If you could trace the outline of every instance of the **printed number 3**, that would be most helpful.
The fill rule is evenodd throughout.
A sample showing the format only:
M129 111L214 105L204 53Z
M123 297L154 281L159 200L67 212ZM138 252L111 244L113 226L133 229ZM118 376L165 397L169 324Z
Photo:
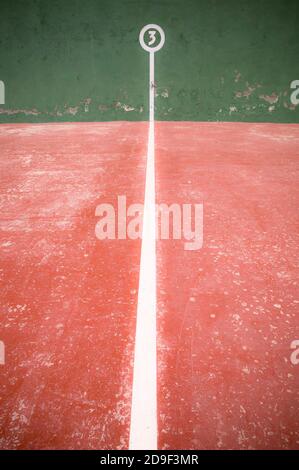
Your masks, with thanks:
M149 30L150 42L149 40L148 46L150 46L154 44L156 40L156 31L154 30Z

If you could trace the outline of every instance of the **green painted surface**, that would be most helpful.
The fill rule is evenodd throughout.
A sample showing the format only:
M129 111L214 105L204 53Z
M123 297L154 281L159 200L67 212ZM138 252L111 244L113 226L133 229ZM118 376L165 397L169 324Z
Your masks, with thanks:
M155 22L165 28L166 44L156 55L156 118L160 120L204 120L291 122L299 122L299 106L292 105L290 99L290 83L299 77L299 0L88 0L84 1L72 0L0 0L0 78L5 84L6 103L0 106L0 122L92 121L115 120L146 120L148 116L148 54L141 49L138 40L139 31L144 24Z

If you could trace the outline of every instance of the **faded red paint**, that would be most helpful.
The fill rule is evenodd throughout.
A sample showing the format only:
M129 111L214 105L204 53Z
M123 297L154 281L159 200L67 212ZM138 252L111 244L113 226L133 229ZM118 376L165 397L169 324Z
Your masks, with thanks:
M1 321L0 338L6 344L6 366L0 366L0 447L17 449L90 448L127 448L130 413L132 369L140 248L140 241L98 241L95 236L95 207L102 202L116 203L118 194L126 194L129 202L143 202L147 127L144 123L114 123L90 124L6 125L0 127L1 167Z
M204 245L201 251L183 251L184 241L158 241L158 365L159 447L164 448L299 448L298 424L298 367L290 362L290 343L299 337L298 317L298 187L299 125L216 123L157 123L156 150L157 201L168 203L204 203ZM1 203L1 306L0 339L6 344L6 366L0 366L0 448L63 448L125 449L128 445L134 340L140 252L140 242L128 240L99 242L95 237L95 206L102 202L117 203L117 195L127 195L128 202L143 202L147 123L113 123L14 125L0 125Z
M204 203L204 245L201 251L183 251L183 241L159 241L158 246L158 280L159 446L165 449L198 449L299 448L299 365L291 365L291 340L299 337L298 314L299 303L298 278L298 215L299 189L298 182L299 125L220 123L158 123L156 134L157 192L159 202Z

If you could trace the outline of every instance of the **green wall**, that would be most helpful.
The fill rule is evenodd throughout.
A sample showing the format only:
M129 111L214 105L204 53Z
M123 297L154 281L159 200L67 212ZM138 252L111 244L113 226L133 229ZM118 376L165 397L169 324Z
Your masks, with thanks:
M290 99L290 82L299 78L299 0L293 0L72 0L0 0L0 78L5 84L6 103L0 106L0 122L92 121L123 120L148 120L148 54L141 49L138 40L139 31L143 25L154 22L162 26L166 34L165 47L156 54L156 118L162 120L299 122L299 106L292 105Z

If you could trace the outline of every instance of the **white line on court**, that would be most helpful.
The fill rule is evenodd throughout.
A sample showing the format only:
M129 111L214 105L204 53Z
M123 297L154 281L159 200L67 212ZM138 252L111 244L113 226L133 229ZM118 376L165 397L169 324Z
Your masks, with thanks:
M138 299L133 378L130 438L130 449L150 449L155 450L157 446L157 413L156 358L156 261L155 226L155 181L154 158L154 121L150 121L149 128L145 196L143 219L143 232L141 254Z
M140 42L143 48L149 52L149 126L144 206L143 219L143 227L140 268L136 328L131 415L130 435L129 448L133 450L157 450L157 365L156 342L156 242L155 238L156 232L155 203L155 139L154 116L154 96L155 92L154 71L154 52L163 46L165 38L164 33L158 25L147 25L140 31ZM144 33L150 29L159 31L162 44L150 49L144 42Z

